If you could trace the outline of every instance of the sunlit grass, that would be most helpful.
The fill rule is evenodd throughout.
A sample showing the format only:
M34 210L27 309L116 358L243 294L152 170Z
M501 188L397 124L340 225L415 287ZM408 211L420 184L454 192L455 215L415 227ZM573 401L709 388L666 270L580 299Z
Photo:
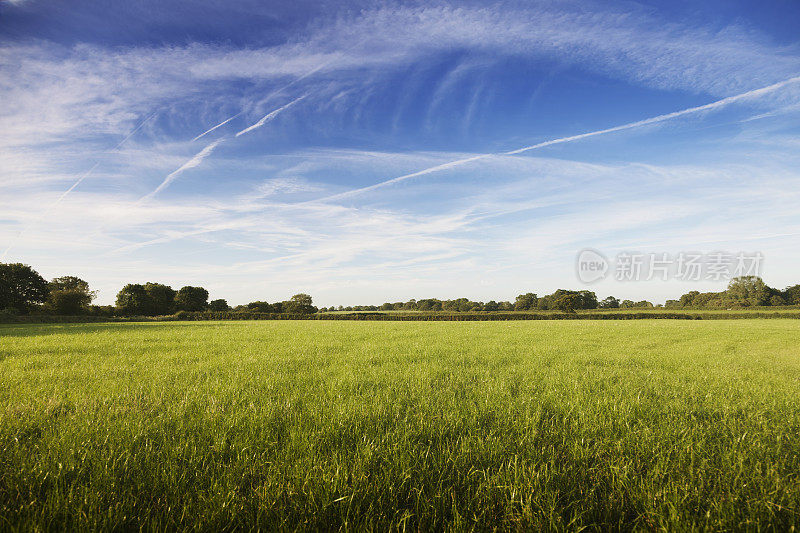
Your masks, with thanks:
M133 529L197 528L208 530L260 527L264 529L470 529L603 528L732 529L764 527L786 530L800 521L800 320L423 322L230 322L0 326L0 529Z

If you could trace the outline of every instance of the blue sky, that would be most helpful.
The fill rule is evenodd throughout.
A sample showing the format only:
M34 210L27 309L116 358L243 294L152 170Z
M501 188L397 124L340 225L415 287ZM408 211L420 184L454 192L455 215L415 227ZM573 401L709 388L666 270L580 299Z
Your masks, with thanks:
M590 246L604 252L758 251L764 254L764 279L780 288L800 281L800 5L795 1L543 2L428 2L84 1L0 0L0 260L30 263L46 276L78 274L100 291L99 303L112 303L117 290L127 282L159 281L176 286L199 284L232 303L281 300L300 290L313 294L317 305L377 303L427 297L511 300L521 292L547 293L559 287L584 288L573 271L577 251ZM720 290L725 282L619 282L609 279L589 287L600 295L660 301L691 289Z

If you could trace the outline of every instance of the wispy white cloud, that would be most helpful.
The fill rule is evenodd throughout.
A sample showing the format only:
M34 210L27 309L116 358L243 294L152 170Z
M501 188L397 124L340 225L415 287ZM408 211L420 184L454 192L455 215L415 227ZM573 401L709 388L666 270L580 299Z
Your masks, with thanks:
M268 50L231 51L197 65L192 71L197 76L210 78L280 76L304 70L311 64L326 63L326 70L354 69L410 62L438 51L470 50L504 56L547 57L624 77L653 87L688 90L720 95L771 83L800 71L797 51L769 45L768 41L742 28L730 27L722 31L665 24L642 12L632 17L631 13L599 8L599 4L572 10L564 3L528 5L523 11L496 6L479 8L433 6L419 8L403 7L368 10L353 18L343 18L331 25L315 28L305 39Z
M287 290L306 288L323 304L373 302L376 294L396 299L423 295L510 298L525 286L544 291L570 268L573 250L591 240L594 246L743 242L745 237L764 237L763 251L780 250L786 266L796 257L798 160L791 116L781 121L782 131L736 135L726 148L717 147L695 165L641 164L649 158L621 149L612 165L530 157L533 150L638 128L747 103L759 117L741 127L751 128L796 110L800 54L744 27L714 29L663 24L645 12L632 16L598 4L556 2L504 7L383 7L313 23L284 44L236 49L228 45L108 48L90 45L63 46L35 41L0 46L0 102L0 148L0 242L7 243L23 227L30 229L11 258L35 264L47 277L71 272L89 278L107 304L123 283L142 277L178 284L199 283L234 302L288 297ZM671 97L684 99L687 92L718 96L711 104L501 152L476 152L317 150L307 144L225 158L219 143L234 144L232 132L198 151L183 139L201 140L239 118L254 123L237 134L253 132L305 97L316 118L302 126L333 139L347 120L359 125L356 144L376 147L384 141L365 125L379 121L400 125L403 112L428 112L433 125L454 93L474 87L463 122L485 109L494 83L492 69L510 58L530 65L558 63L563 69L597 72L628 84L672 91ZM186 171L197 167L212 154L232 186L208 196L200 185L191 199L159 194ZM371 115L370 102L383 99L380 90L391 83L439 87L421 101L405 93L382 115ZM106 149L153 111L157 116L140 129L142 139L111 156ZM454 57L464 58L449 74L430 80L431 71ZM294 83L301 97L266 114ZM95 160L102 161L82 187L76 177ZM399 177L342 193L343 188L373 183L377 176ZM162 183L137 203L151 179ZM57 211L42 218L41 206L55 203ZM413 180L437 172L441 180ZM513 140L495 137L493 147ZM322 200L302 202L317 194Z
M661 24L643 12L636 17L606 9L575 11L541 4L517 11L492 7L481 8L411 7L374 9L324 25L315 24L291 42L277 46L237 50L222 46L195 44L184 47L109 49L86 45L65 48L45 43L0 46L0 72L15 74L0 76L0 99L16 104L0 110L0 146L20 146L97 134L129 132L133 122L157 108L166 112L176 102L201 98L208 105L220 105L231 99L229 94L209 94L215 82L243 80L277 82L291 75L296 83L318 73L323 77L349 76L345 73L377 72L428 60L459 49L486 64L511 56L557 60L657 88L686 90L724 96L777 82L800 72L800 55L796 49L776 46L754 32L734 27L721 31Z
M688 115L721 109L734 103L755 99L793 85L800 83L800 77L794 77L771 85L715 101L708 104L693 107L613 127L547 141L507 151L491 154L481 154L451 161L393 178L368 186L340 193L318 201L334 201L349 198L415 178L451 169L497 155L515 155L545 147L572 142L607 134L653 125Z
M524 156L496 156L482 160L472 181L458 176L459 185L446 196L436 194L429 205L429 190L410 190L413 202L382 207L317 204L304 206L276 201L277 193L296 193L327 186L321 183L277 179L254 187L250 194L219 197L155 198L144 204L132 204L113 194L78 192L58 209L59 225L33 217L31 207L52 201L57 196L41 194L18 200L0 199L2 216L31 226L30 238L20 245L20 255L53 275L68 269L85 272L87 257L102 257L104 270L92 270L90 279L103 291L102 301L111 301L122 282L156 275L175 285L198 281L234 302L284 297L282 290L307 288L323 303L370 302L378 288L390 285L399 298L430 294L435 296L510 297L525 283L538 290L558 281L553 271L563 271L577 249L590 243L598 247L655 245L680 247L704 242L737 241L737 235L772 236L774 240L751 244L767 253L794 240L800 225L793 216L800 189L790 187L800 179L795 171L768 164L716 166L599 165ZM337 159L360 172L385 164L411 164L412 154L311 151L293 156ZM92 239L82 240L74 237L105 223L109 227ZM444 159L453 155L422 153L419 157ZM440 278L443 271L460 280L458 284ZM13 229L0 224L0 241ZM48 260L44 248L59 255L58 261ZM489 269L508 267L501 275L488 274ZM149 267L133 268L140 260L152 261ZM554 263L549 273L541 270L543 262ZM494 284L480 288L483 278L492 279ZM167 249L170 261L157 258ZM758 182L758 189L738 186ZM483 175L497 176L488 184ZM719 204L731 207L721 213Z

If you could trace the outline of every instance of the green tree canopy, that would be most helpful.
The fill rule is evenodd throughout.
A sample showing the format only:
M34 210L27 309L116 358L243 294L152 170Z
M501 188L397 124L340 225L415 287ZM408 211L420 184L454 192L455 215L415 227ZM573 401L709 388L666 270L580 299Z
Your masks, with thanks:
M283 312L299 314L312 314L316 312L317 308L313 306L312 298L309 294L301 293L291 297L289 301L283 303Z
M176 306L178 310L189 311L202 311L208 308L208 291L202 287L184 286L178 292L175 298Z
M530 292L523 294L517 296L514 306L514 310L527 310L536 309L538 302L538 298L536 294Z
M149 296L144 286L140 284L127 284L118 293L116 299L116 306L119 312L125 315L146 315L150 313L152 307Z
M175 309L175 305L176 291L169 286L163 284L152 282L148 282L144 286L149 302L148 301L149 308L147 314L152 315L167 315L173 313Z
M790 286L784 291L783 296L784 299L788 305L800 305L800 284L798 285Z
M20 312L28 312L34 305L44 303L48 297L49 289L47 281L37 272L29 266L19 263L0 263L0 309L14 309Z
M75 315L88 312L90 303L95 298L96 293L90 290L88 282L74 276L65 276L54 278L49 284L49 294L47 302L47 306L52 313L59 315Z
M553 307L558 310L565 312L575 312L575 310L581 308L581 297L577 292L571 291L564 291L553 299Z
M210 311L219 312L224 312L229 310L230 308L226 300L224 299L217 299L211 301L208 306Z
M615 309L620 307L620 300L613 296L609 296L604 299L598 303L598 308L611 309Z
M732 305L743 306L762 306L770 304L770 300L773 295L777 295L778 291L776 291L767 286L761 278L756 276L742 276L731 279L725 292L726 300L730 301Z

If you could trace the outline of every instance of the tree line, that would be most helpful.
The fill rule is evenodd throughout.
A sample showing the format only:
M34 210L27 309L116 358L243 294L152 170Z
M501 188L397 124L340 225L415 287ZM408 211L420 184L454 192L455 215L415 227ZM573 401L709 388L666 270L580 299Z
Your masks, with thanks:
M204 311L221 312L240 312L312 314L318 311L309 295L302 293L292 296L289 300L270 304L260 301L231 308L225 299L209 300L209 293L204 287L186 286L176 290L167 285L154 282L127 284L118 292L114 306L104 306L90 305L96 296L96 291L91 291L88 282L74 276L66 276L55 278L49 282L30 266L19 263L8 264L0 263L0 313L13 315L36 314L110 316L160 316L183 312L200 312Z
M636 301L609 296L599 301L593 291L560 289L551 294L540 296L531 292L518 295L514 302L492 300L485 303L464 298L448 300L441 300L433 298L419 300L413 299L406 302L387 302L379 306L369 305L322 307L322 312L347 311L431 311L466 312L527 311L543 311L554 310L568 312L579 310L604 309L636 309L659 308L682 309L741 309L751 307L760 307L800 305L800 285L793 285L782 291L768 286L759 276L743 276L732 279L725 291L701 293L697 291L691 291L676 299L667 300L664 305L656 305L646 300Z
M754 307L800 305L800 285L794 285L781 290L770 287L759 277L751 276L738 277L731 280L726 290L719 292L690 291L677 299L669 300L662 306L646 301L621 300L612 296L599 300L593 291L560 289L551 294L540 296L531 292L518 295L514 302L492 300L485 303L464 298L443 300L432 298L376 305L315 307L310 295L303 293L292 296L289 300L276 302L256 301L231 308L225 299L209 300L209 293L204 287L186 286L176 290L167 285L154 282L127 284L118 292L114 306L99 306L91 304L96 295L87 282L75 276L63 276L47 281L30 266L19 263L0 263L0 313L12 314L92 315L97 316L162 316L185 312L215 312L289 314L299 315L338 311L418 311L459 313L476 312L525 311L542 311L555 310L565 312L581 310L629 308L634 309L654 308L683 309L738 309Z

